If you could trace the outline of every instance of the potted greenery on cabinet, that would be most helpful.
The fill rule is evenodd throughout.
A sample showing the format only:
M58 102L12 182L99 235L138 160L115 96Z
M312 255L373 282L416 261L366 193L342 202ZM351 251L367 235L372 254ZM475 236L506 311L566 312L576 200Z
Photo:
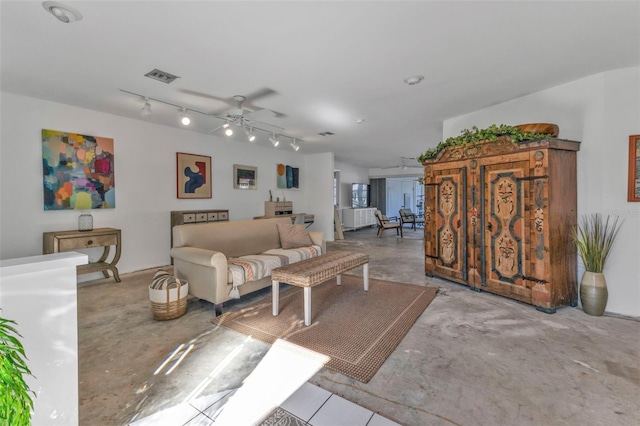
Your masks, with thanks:
M585 271L580 283L580 298L584 312L590 315L603 316L608 298L608 291L606 282L603 272L607 260L620 228L618 217L610 223L609 215L605 220L599 213L583 216L578 227L574 231L572 237L578 249L579 255L585 267Z
M32 375L26 364L24 348L19 340L20 335L13 326L16 322L0 317L0 424L4 425L21 426L30 424L31 414L33 407L33 400L31 396L35 397L35 393L30 390L24 379L24 375Z

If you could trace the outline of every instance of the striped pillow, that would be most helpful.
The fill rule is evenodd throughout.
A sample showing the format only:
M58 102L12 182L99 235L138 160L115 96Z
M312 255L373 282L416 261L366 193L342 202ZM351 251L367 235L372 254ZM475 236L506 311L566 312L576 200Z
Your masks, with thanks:
M163 290L166 289L169 284L176 283L181 286L187 284L187 281L183 280L182 281L178 279L174 276L170 275L167 271L160 269L155 274L149 289Z

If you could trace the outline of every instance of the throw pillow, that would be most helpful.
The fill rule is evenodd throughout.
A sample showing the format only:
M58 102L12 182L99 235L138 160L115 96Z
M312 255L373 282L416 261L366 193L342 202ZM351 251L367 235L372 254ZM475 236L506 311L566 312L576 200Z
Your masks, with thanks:
M287 249L302 247L307 247L313 245L313 243L304 225L294 225L277 223L277 226L280 238L282 248Z

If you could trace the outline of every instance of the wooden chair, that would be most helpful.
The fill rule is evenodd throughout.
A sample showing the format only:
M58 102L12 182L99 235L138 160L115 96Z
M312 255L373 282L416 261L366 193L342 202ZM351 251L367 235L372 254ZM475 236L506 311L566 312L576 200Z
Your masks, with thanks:
M375 214L377 221L378 225L378 229L377 236L381 237L384 230L389 229L395 229L397 235L399 235L403 238L402 230L402 226L401 222L399 222L397 217L388 218L384 215L378 210L376 210Z
M409 209L400 209L399 211L401 223L403 227L405 223L411 224L411 228L416 231L416 224L422 224L424 227L424 218L419 218Z

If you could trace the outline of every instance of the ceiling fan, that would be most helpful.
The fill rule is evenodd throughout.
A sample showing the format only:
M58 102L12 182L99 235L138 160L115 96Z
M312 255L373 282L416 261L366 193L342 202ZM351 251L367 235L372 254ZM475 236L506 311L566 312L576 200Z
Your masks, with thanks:
M405 170L410 167L419 167L417 166L410 166L406 163L412 160L416 162L417 162L416 157L407 157L401 156L400 159L401 160L400 164L394 166L384 167L380 168L383 169L398 169Z
M229 107L214 111L210 114L227 122L211 131L212 132L222 127L227 127L231 124L242 127L251 125L251 122L258 121L262 122L266 119L278 117L278 118L285 117L285 114L268 109L256 106L253 102L258 99L277 94L273 89L263 88L246 95L235 95L230 98L224 98L186 89L180 89L181 92L197 96L213 99L225 103Z

